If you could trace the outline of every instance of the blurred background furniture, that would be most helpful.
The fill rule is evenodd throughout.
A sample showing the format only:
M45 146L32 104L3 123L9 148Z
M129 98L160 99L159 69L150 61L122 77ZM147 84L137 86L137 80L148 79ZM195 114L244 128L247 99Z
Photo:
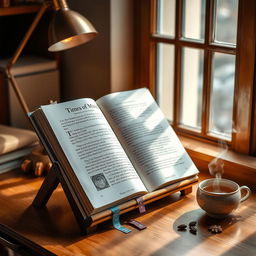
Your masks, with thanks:
M26 48L29 43L36 44L31 40L35 30L40 23L48 9L53 11L51 22L49 26L49 46L48 50L52 52L56 52L69 49L89 41L97 35L97 32L89 21L84 17L78 13L70 10L65 0L54 0L52 1L44 1L39 5L40 9L31 9L37 13L34 18L18 42L17 46L9 58L1 63L3 72L2 78L3 97L4 99L3 104L9 104L8 112L3 114L4 121L8 121L13 126L27 128L31 128L28 113L45 104L49 104L49 101L54 101L59 100L59 83L58 79L57 66L55 62L38 57L26 55ZM50 161L40 148L32 157L24 163L22 169L26 171L32 167L35 168L35 173L40 176L45 168L49 169ZM8 15L22 13L26 13L26 5L22 8L8 7L2 9L3 16ZM39 35L45 37L46 32L39 31ZM15 26L10 32L11 36L16 29ZM5 85L4 80L7 80L7 85ZM3 11L9 9L10 12Z

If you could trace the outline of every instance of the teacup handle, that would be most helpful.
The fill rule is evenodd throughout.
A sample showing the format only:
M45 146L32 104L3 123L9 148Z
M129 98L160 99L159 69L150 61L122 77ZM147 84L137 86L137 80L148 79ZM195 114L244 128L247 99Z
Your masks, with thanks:
M246 193L240 200L240 202L242 202L246 200L249 196L251 193L251 191L249 187L245 186L241 186L240 188L240 192L242 192L243 189L244 191L245 189Z

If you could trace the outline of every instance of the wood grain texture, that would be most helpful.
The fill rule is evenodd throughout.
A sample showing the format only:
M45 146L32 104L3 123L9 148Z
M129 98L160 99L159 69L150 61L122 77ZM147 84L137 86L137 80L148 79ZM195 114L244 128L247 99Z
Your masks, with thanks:
M235 124L235 128L237 132L233 136L233 148L238 152L248 154L250 153L251 141L251 131L252 119L253 99L255 87L254 79L255 75L255 60L256 26L255 22L256 8L255 1L250 0L245 2L240 0L239 5L239 17L237 41L237 51L241 53L237 55L236 64L236 74L235 83L234 110L233 117Z
M255 226L256 216L255 193L236 210L233 215L226 219L217 221L207 217L197 204L195 196L196 186L191 194L183 196L178 193L148 205L146 214L140 215L137 210L126 214L122 216L122 223L132 218L146 225L147 229L139 231L131 227L132 232L125 234L113 229L110 221L100 225L88 235L81 237L79 228L61 188L57 188L44 209L35 209L31 204L42 182L42 178L33 178L25 176L18 171L14 171L0 176L0 222L9 226L25 237L40 245L44 248L57 255L66 256L89 255L184 255L221 255L228 256L255 255L256 233ZM194 235L188 231L177 231L177 226L183 223L187 224L191 221L197 221L198 233ZM213 234L208 231L208 226L214 224L221 224L223 229L222 234ZM205 179L206 175L200 178Z

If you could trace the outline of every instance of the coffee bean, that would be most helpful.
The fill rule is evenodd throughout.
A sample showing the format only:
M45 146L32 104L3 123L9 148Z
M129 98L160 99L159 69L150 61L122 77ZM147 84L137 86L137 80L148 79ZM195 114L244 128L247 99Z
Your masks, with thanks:
M185 224L181 224L177 226L177 227L179 231L183 231L187 229L187 225Z
M196 226L197 222L196 221L192 221L189 223L189 227Z
M190 226L190 232L194 234L197 234L197 228L194 226Z

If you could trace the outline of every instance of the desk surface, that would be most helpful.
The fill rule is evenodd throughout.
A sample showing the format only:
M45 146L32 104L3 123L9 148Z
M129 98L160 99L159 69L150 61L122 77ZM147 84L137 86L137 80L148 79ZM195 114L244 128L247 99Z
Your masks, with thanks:
M147 226L146 230L139 231L131 227L132 231L128 234L124 234L112 228L111 223L107 222L98 226L96 230L85 236L80 236L80 231L64 193L60 186L56 189L49 201L46 208L36 210L31 204L42 182L42 178L34 178L23 175L19 170L0 175L0 223L7 225L23 236L33 241L54 254L64 256L99 255L176 255L216 255L229 256L256 255L256 214L255 193L246 201L242 203L239 209L235 211L233 216L221 221L211 219L198 207L195 197L196 185L193 189L193 193L182 197L177 193L148 205L146 214L140 215L137 210L123 215L121 220L135 219ZM194 235L188 231L177 231L177 226L183 223L187 224L191 221L197 221L198 233ZM213 234L208 231L208 226L221 223L223 230L222 234Z

